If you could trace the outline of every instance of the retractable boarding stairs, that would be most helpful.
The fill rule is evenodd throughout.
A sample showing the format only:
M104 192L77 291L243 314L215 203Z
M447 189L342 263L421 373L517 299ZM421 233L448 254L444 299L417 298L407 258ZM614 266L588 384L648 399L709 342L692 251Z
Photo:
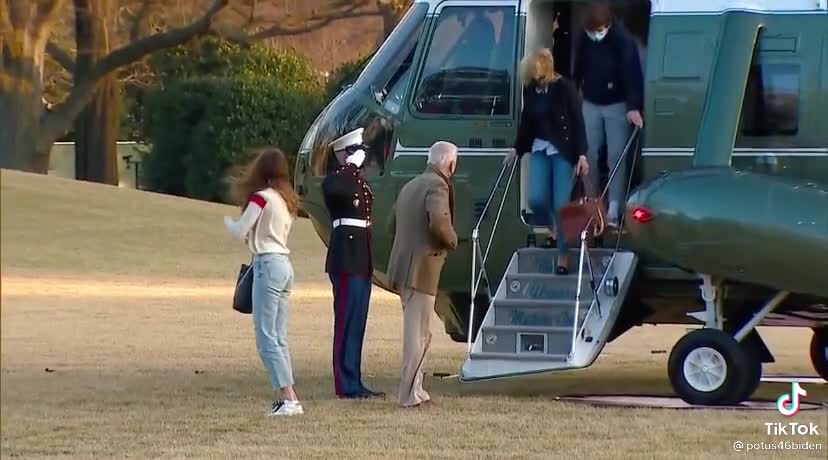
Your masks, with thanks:
M580 274L555 275L556 249L522 248L515 252L497 289L461 372L461 380L468 381L549 371L581 368L589 366L601 352L621 307L635 269L637 258L634 253L600 249L590 249L588 264L593 267L592 277L586 269Z
M489 293L491 302L476 336L471 333L474 322L474 304L470 306L468 354L460 373L460 380L465 382L553 371L584 368L592 364L604 347L618 316L634 275L638 259L634 253L615 249L587 248L586 234L582 231L577 268L568 275L555 274L557 250L531 247L517 249L513 254L505 272L493 295ZM485 264L517 164L513 162L485 252L480 245L479 230L501 181L506 177L507 164L502 168L482 214L472 234L473 247L471 299L475 298L483 280L489 285ZM618 162L623 161L638 132L636 128ZM616 165L609 180L615 177ZM577 252L572 249L570 257Z

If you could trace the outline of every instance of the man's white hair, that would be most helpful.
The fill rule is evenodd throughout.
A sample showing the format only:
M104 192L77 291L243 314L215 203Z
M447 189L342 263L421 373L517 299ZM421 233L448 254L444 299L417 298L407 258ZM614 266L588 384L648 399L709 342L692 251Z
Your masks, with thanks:
M450 163L451 161L456 159L458 150L456 145L450 142L444 141L437 141L430 147L427 164L437 167L442 167Z

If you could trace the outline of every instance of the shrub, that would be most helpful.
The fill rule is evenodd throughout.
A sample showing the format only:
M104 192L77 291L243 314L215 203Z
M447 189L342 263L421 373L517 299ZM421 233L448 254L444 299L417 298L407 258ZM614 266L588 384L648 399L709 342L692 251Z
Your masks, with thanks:
M164 193L171 193L211 201L226 201L226 187L224 179L229 167L246 159L250 148L276 146L287 154L292 166L295 153L309 124L320 108L322 100L317 86L297 88L281 79L249 77L198 77L176 81L152 95L148 103L148 119L153 147L145 162L145 178L152 189Z

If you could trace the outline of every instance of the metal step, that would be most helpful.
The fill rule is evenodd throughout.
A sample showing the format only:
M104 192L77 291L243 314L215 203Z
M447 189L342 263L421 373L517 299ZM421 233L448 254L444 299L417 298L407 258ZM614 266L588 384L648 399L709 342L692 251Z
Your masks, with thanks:
M574 299L568 300L511 299L496 299L493 304L494 312L494 326L520 326L563 327L571 326L573 323L575 303ZM580 321L585 316L591 300L580 299Z
M482 327L482 351L495 353L542 354L568 354L572 344L572 327L507 326Z
M536 274L555 274L558 249L530 248L523 248L517 250L518 259L517 268L517 273ZM613 254L613 250L596 248L589 251L593 269L595 276L598 277L604 272ZM578 251L574 250L569 250L569 262L570 272L574 272L578 264Z
M567 300L575 299L577 292L577 286L578 278L577 274L564 276L545 274L506 274L506 298L513 299L534 299ZM595 296L590 286L590 277L587 275L582 278L581 300L590 300ZM600 277L595 281L600 283Z
M549 354L527 353L520 354L514 353L475 352L470 354L469 357L473 360L504 360L527 361L566 362L568 359L568 354Z

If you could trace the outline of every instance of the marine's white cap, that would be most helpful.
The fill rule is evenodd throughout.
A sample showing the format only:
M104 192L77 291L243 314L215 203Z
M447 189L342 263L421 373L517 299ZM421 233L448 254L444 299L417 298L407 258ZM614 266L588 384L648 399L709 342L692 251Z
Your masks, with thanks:
M335 152L343 150L351 146L358 145L362 145L363 141L363 136L364 128L358 128L348 133L333 141L330 145Z

